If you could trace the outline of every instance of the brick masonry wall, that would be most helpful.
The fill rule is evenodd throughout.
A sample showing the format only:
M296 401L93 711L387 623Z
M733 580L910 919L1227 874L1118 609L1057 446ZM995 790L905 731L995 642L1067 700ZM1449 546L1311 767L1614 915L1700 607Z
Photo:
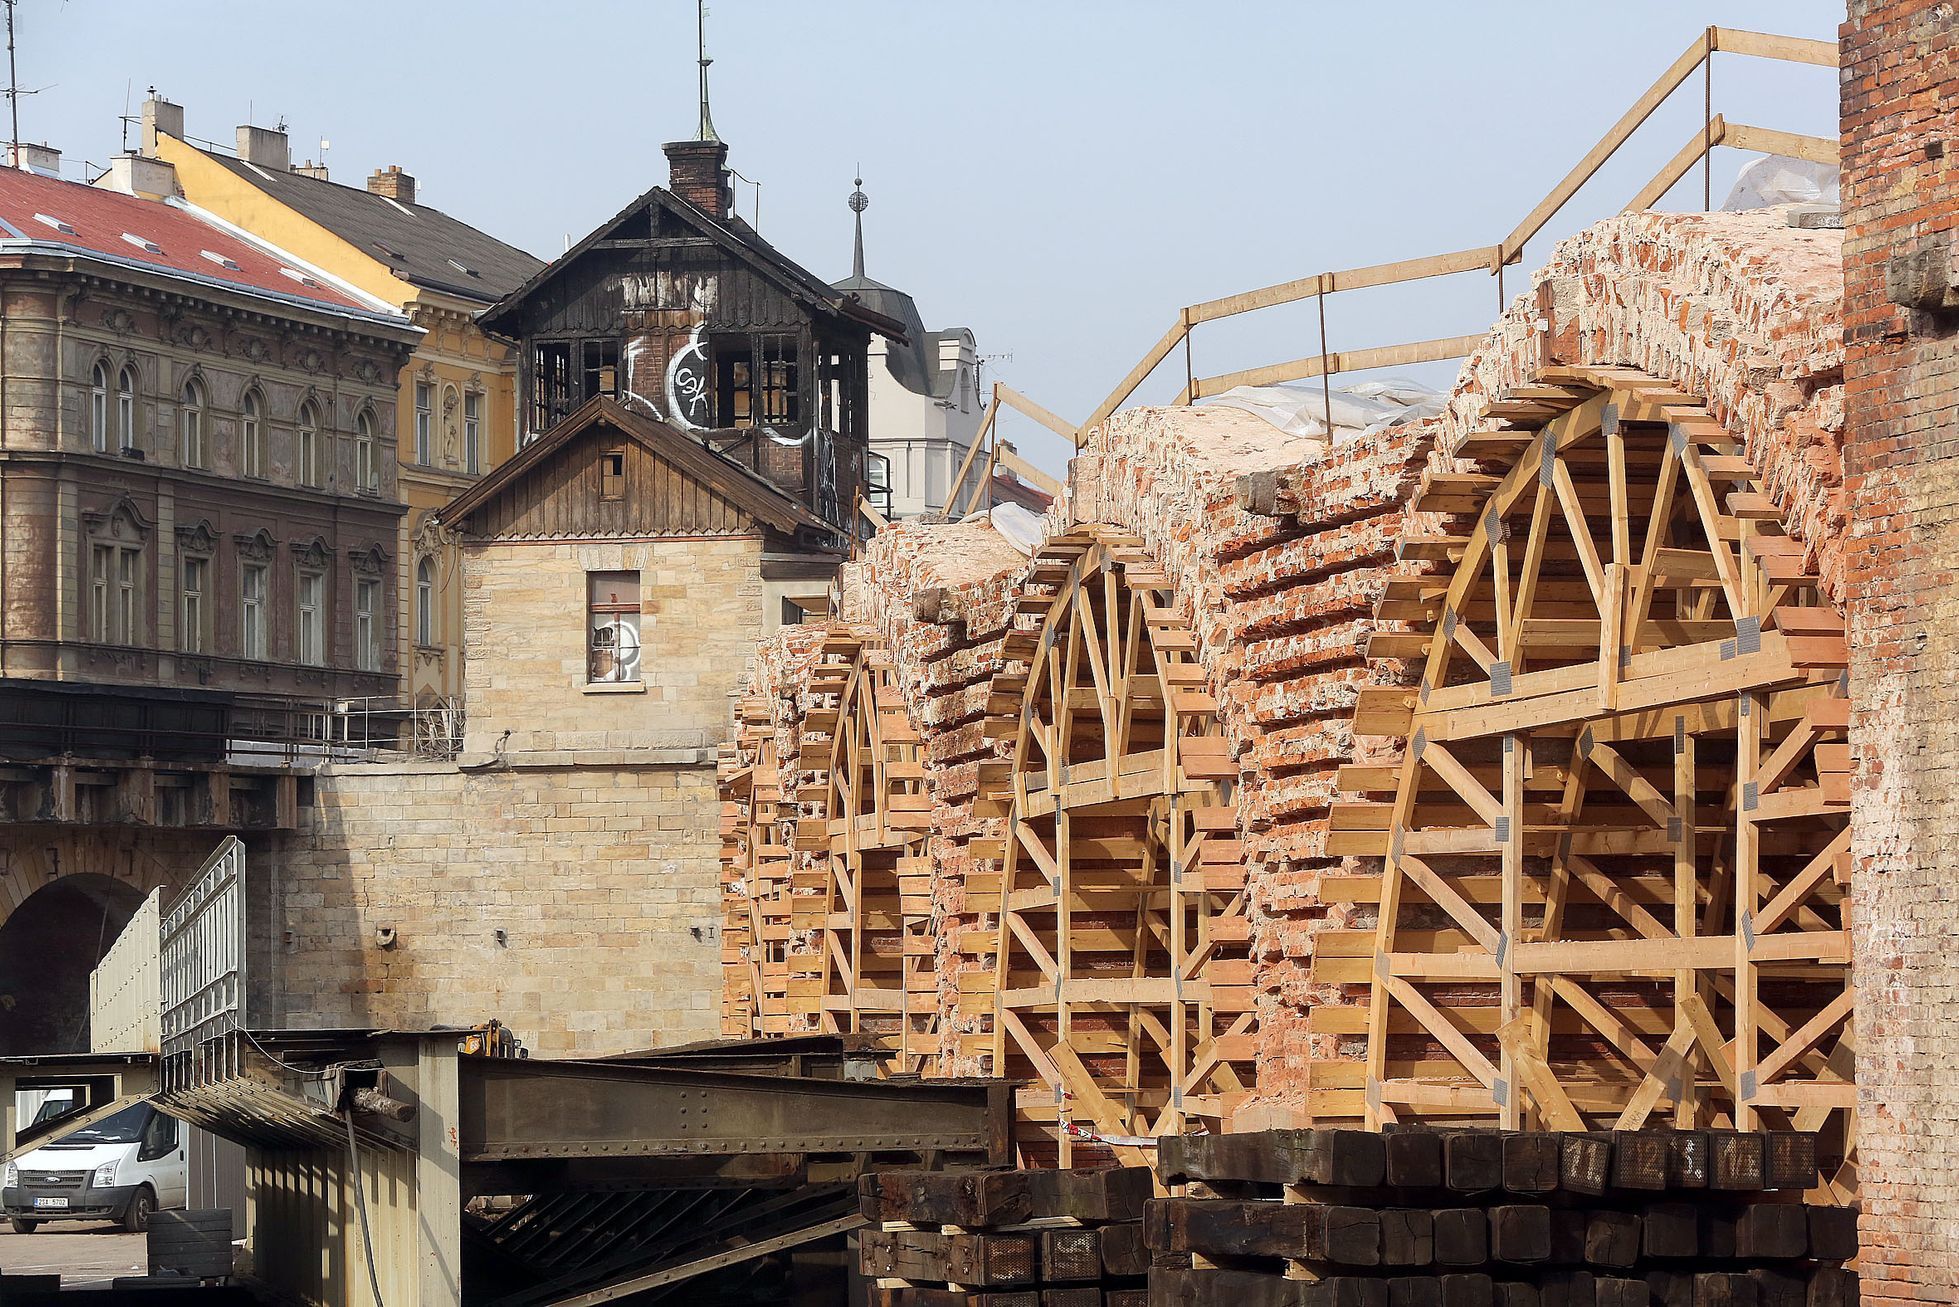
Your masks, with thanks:
M718 843L713 826L713 766L522 767L471 774L442 763L329 768L321 773L301 830L274 842L251 862L255 1023L288 1026L406 1028L501 1019L540 1057L605 1054L713 1037L717 1032L719 945Z
M1857 767L1852 809L1861 1176L1864 1301L1886 1304L1959 1301L1959 1024L1959 965L1951 946L1959 921L1953 862L1959 846L1959 592L1959 446L1952 417L1959 402L1959 314L1949 309L1959 198L1954 152L1959 130L1959 21L1951 4L1852 0L1841 36L1844 206L1846 482L1852 508L1846 544L1853 688L1852 738Z

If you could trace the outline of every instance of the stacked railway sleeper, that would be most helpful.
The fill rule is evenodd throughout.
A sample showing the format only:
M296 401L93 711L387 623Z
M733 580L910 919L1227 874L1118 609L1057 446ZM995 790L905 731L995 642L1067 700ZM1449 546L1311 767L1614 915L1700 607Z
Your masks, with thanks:
M1163 1139L1159 1179L1187 1191L1150 1203L1145 1234L1159 1265L1151 1272L1152 1302L1193 1307L1660 1307L1838 1307L1856 1302L1856 1209L1802 1201L1819 1183L1817 1135L1794 1131L1662 1130L1569 1133L1397 1126L1382 1133L1357 1129L1289 1130Z
M1510 394L1453 450L1463 470L1429 474L1412 506L1420 517L1450 524L1403 547L1442 564L1435 576L1392 583L1376 614L1410 629L1375 635L1369 655L1421 663L1418 685L1362 692L1355 733L1406 741L1399 763L1344 768L1342 788L1367 797L1333 809L1343 852L1378 860L1378 923L1366 969L1367 1120L1571 1130L1669 1125L1820 1132L1826 1168L1819 1193L1842 1201L1854 1192L1854 1029L1850 958L1848 697L1843 620L1822 592L1813 546L1790 536L1748 453L1696 398L1630 368L1561 368Z
M1052 536L1033 560L992 686L987 731L1007 745L1007 758L980 764L979 813L1004 819L1002 839L972 842L967 899L997 904L990 985L982 974L962 979L962 995L988 1003L994 1016L993 1072L1026 1081L1019 1098L1023 1154L1063 1168L1098 1154L1139 1161L1148 1139L1195 1118L1218 1118L1251 1087L1251 996L1244 860L1231 795L1238 770L1220 728L1188 611L1179 606L1173 584L1137 538L1100 525Z
M873 1288L872 1302L901 1307L1145 1307L1151 1258L1145 1243L1143 1221L1154 1186L1150 1170L1138 1167L1100 1170L890 1171L864 1175L859 1184L860 1213L868 1224L859 1234L859 1270Z

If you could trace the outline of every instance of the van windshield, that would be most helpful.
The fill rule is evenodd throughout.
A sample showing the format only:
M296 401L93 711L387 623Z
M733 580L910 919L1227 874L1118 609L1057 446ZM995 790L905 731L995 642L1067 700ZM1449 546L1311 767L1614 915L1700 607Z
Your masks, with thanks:
M138 1103L122 1110L105 1119L66 1135L59 1142L68 1144L132 1143L140 1141L153 1110L147 1103Z

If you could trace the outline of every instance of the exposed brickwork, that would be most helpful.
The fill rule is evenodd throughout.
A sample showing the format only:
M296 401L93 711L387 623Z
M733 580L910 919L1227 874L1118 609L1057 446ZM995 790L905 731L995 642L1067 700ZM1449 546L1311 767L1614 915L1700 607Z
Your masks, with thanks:
M1407 679L1407 665L1364 657L1376 604L1390 578L1421 566L1396 560L1399 540L1440 524L1413 520L1408 503L1424 469L1454 467L1445 451L1484 421L1490 399L1556 365L1626 365L1666 379L1698 398L1737 436L1785 513L1789 533L1817 547L1828 593L1842 594L1840 239L1837 232L1798 230L1780 213L1628 216L1603 223L1563 244L1466 365L1444 415L1334 442L1284 435L1257 417L1222 408L1129 410L1093 432L1047 522L1050 536L1098 522L1141 539L1190 611L1222 727L1240 766L1235 796L1251 887L1250 973L1258 989L1258 1096L1270 1112L1353 1115L1358 1104L1359 1037L1322 1032L1354 1027L1310 1020L1315 1008L1364 1000L1361 988L1314 975L1315 936L1325 927L1368 928L1371 907L1322 897L1326 876L1367 869L1328 851L1328 815L1340 763L1356 760L1351 715L1360 688ZM865 614L901 666L914 717L926 728L949 841L934 848L949 905L958 904L955 849L977 824L963 767L986 754L977 729L994 650L979 634L999 627L1020 571L980 567L960 586L942 587L937 569L964 558L954 526L886 530L846 580L846 612Z
M1953 141L1959 134L1959 23L1951 4L1853 0L1842 33L1842 137L1845 205L1846 481L1852 507L1846 543L1857 781L1853 796L1854 889L1857 912L1853 962L1857 991L1864 1301L1888 1304L1959 1301L1959 1099L1952 1087L1959 1056L1959 968L1951 948L1959 913L1952 869L1959 839L1959 603L1959 446L1952 419L1959 397L1959 323L1930 282L1950 284L1959 205ZM1918 308L1893 303L1893 288Z

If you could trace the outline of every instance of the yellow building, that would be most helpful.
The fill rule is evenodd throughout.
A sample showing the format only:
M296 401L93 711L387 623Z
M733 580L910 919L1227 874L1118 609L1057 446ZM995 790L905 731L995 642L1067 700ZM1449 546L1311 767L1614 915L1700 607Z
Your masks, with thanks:
M462 689L462 593L458 550L432 518L434 513L515 452L518 426L514 397L517 356L513 344L479 330L472 317L533 275L541 261L415 199L415 179L396 166L374 172L360 188L329 181L324 165L294 164L284 131L248 126L237 127L235 153L193 143L185 136L183 108L153 97L143 105L143 153L171 163L185 201L401 309L425 334L400 377L397 425L401 496L409 508L395 555L401 565L399 637L403 696L420 706L459 701Z

